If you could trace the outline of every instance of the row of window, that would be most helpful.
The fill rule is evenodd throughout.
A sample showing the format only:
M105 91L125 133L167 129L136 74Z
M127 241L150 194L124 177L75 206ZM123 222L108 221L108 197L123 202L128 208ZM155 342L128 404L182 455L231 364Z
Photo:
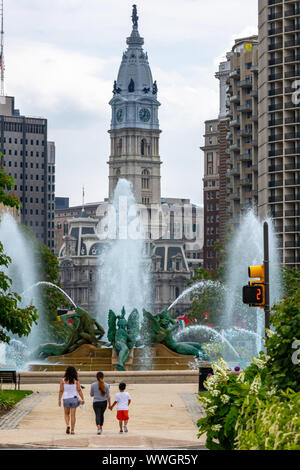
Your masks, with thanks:
M2 139L0 136L0 143L8 143L12 144L12 143L16 144L20 144L23 145L23 138L18 139L18 138L7 137L9 138L4 137ZM25 145L34 145L38 146L40 145L44 146L45 143L43 139L42 141L31 139L25 139Z
M220 228L216 227L216 232L214 227L207 227L206 233L208 234L206 235L213 235L214 233L219 234L219 229Z
M21 166L19 167L23 168L23 163L22 160L18 166L18 161L13 162L14 164L13 166L11 161L6 162L4 159L2 162L3 167L4 166L12 167L12 166L16 167ZM31 162L30 164L30 168L34 168L34 163ZM39 169L39 163L36 163L35 166L36 164L35 168ZM26 161L25 166L25 168L28 168L28 164ZM41 164L41 169L44 169L44 164Z
M219 203L215 203L217 204L207 204L206 209L208 212L211 211L218 211L219 209Z
M4 131L13 132L22 132L34 134L44 134L46 129L46 125L36 124L30 124L26 123L26 124L18 122L4 122Z
M206 221L208 223L216 223L214 222L218 223L219 221L219 215L213 216L215 215L210 215L212 216L207 216Z
M206 198L207 200L212 199L219 198L219 191L208 191L204 194L206 194Z
M22 156L23 158L23 150L20 150L18 153L18 150L14 150L10 149L6 150L7 149L3 149L3 152L2 150L3 155L16 156ZM35 152L35 156L33 151L30 151L30 156L29 153L26 149L25 153L25 157L26 156L36 157L39 158L39 156L43 157L44 159L46 153L42 152L41 151L41 156L39 151L38 151Z

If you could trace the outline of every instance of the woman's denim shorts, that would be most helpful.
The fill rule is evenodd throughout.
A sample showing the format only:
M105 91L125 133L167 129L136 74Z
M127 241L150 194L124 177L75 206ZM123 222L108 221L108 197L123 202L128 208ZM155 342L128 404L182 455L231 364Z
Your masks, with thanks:
M77 408L79 405L79 401L77 397L75 397L71 398L63 399L63 404L64 408Z

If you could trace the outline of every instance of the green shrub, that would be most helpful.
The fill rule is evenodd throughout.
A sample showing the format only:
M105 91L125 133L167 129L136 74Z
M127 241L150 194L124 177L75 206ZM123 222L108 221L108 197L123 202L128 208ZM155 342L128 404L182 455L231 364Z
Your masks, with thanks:
M295 340L300 340L300 288L290 296L284 299L277 305L273 309L273 314L271 317L271 325L275 328L275 333L271 335L266 345L267 349L268 359L267 366L270 372L269 378L270 386L274 386L282 390L290 388L297 392L300 391L300 365L291 359L296 350L292 347Z
M253 409L245 403L236 424L237 434L237 450L300 450L300 418L299 414L300 404L300 392L296 393L289 389L286 393L282 392L280 397L274 395L267 401L259 400L256 404L257 412L253 414Z

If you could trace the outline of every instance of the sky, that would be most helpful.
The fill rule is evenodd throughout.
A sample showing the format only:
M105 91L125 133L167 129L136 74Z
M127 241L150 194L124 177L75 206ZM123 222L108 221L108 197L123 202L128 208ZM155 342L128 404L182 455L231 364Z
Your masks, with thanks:
M82 204L82 187L85 186L85 203L101 201L108 196L108 165L110 142L108 131L110 126L111 110L108 103L112 97L113 83L117 76L123 52L126 48L126 39L132 31L131 17L133 0L4 0L4 25L5 95L15 96L15 105L22 115L48 118L48 139L56 143L56 196L69 197L71 205ZM202 204L203 194L203 152L199 149L204 143L204 120L217 118L219 106L219 82L214 76L220 62L231 48L236 38L257 34L257 0L136 0L139 19L139 33L145 39L144 49L148 54L153 77L158 83L159 117L161 131L160 144L162 197L189 198L193 203Z

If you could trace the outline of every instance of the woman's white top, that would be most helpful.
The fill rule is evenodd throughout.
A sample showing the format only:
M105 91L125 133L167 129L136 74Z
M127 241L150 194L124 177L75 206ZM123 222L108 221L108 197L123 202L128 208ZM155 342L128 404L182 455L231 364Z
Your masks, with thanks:
M64 390L63 395L63 399L68 399L76 397L78 397L77 387L77 383L76 382L73 384L68 384L64 382L63 381Z

